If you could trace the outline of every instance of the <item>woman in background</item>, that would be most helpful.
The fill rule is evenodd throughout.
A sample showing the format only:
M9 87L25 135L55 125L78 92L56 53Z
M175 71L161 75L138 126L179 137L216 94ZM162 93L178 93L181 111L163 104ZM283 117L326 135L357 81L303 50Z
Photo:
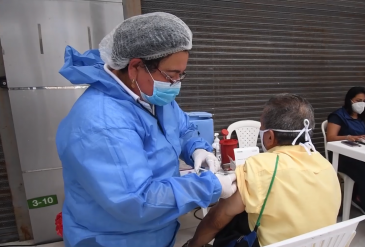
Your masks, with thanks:
M332 113L328 116L327 141L339 141L343 140L354 141L360 141L365 140L365 87L352 87L346 94L344 106ZM353 205L359 209L365 214L365 162L364 162L340 155L339 160L339 171L347 175L356 182L357 194L354 192Z

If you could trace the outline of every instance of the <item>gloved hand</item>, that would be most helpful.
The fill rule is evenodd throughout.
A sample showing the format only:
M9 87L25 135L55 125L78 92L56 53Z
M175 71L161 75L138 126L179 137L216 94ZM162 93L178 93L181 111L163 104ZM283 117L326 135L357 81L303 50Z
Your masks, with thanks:
M217 158L211 153L203 149L196 149L192 155L192 157L194 161L194 168L197 174L198 172L199 174L199 169L202 167L209 167L209 170L214 173L216 173L220 168L220 164Z
M230 173L226 175L220 174L215 174L216 176L219 180L221 184L222 188L222 190L220 198L226 199L233 195L237 190L236 179L236 174L234 173Z

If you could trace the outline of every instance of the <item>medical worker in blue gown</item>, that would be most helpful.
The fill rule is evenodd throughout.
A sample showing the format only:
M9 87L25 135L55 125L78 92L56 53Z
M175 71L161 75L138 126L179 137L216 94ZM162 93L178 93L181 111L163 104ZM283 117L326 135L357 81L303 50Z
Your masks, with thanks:
M72 83L79 85L86 84L91 85L77 101L67 116L60 124L56 139L59 156L62 162L65 188L65 200L63 210L64 239L66 247L92 247L96 246L115 247L173 247L175 240L175 235L179 228L178 217L199 206L205 207L221 198L227 198L236 191L235 175L226 175L214 174L219 168L219 163L211 152L211 145L198 136L188 117L175 102L184 78L189 55L188 50L192 49L192 33L186 24L174 15L163 13L152 13L128 18L103 39L98 50L91 50L81 54L71 47L66 48L64 65L59 72ZM203 165L211 170L200 175L192 174L180 178L179 171L179 156L197 170Z

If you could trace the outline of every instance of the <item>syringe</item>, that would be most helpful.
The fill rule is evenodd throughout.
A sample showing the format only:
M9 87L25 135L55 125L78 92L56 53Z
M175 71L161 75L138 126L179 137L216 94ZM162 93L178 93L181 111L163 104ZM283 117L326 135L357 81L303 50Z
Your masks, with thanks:
M228 175L228 173L226 172L217 172L214 174ZM203 168L199 168L199 170L206 171L210 171L208 170Z

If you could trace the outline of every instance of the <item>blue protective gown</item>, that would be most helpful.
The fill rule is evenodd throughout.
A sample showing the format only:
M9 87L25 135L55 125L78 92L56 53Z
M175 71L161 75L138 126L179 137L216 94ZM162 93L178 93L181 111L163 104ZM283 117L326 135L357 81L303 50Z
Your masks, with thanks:
M98 50L91 50L82 55L72 48L67 46L65 54L65 64L59 72L73 84L89 84L90 86L77 101L67 116L60 124L56 138L58 153L62 162L65 191L65 200L63 210L64 238L66 247L91 247L95 246L116 247L126 246L137 247L173 247L179 224L177 218L198 206L205 207L218 200L221 193L221 186L218 179L210 172L203 173L200 177L194 174L179 177L179 155L188 164L193 165L191 156L195 149L211 149L210 145L198 136L187 115L181 110L176 102L160 107L156 106L154 116L133 99L112 77L105 72Z

